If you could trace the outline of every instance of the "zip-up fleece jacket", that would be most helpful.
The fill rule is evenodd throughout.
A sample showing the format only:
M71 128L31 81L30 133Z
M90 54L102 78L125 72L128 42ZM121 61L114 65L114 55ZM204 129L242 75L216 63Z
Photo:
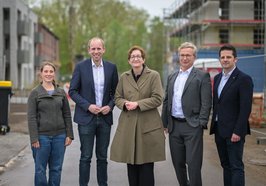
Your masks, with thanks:
M29 96L28 101L28 123L30 138L31 143L37 142L39 135L43 135L54 136L65 133L67 137L74 139L73 133L71 113L67 97L63 89L56 87L53 94L49 95L42 85L40 84L32 90Z

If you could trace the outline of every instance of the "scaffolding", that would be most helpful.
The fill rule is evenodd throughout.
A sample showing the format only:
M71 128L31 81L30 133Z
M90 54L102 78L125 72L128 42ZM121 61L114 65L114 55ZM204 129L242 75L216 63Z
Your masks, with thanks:
M205 56L217 57L217 49L226 44L231 44L237 48L238 52L238 66L244 71L252 77L254 84L254 92L259 92L259 95L263 95L263 99L260 97L254 102L253 111L250 118L250 123L260 123L265 120L263 116L263 110L265 106L264 98L266 94L265 86L266 88L266 61L265 57L266 51L266 15L265 11L266 7L266 0L175 0L171 6L164 10L164 22L166 26L165 37L168 37L168 52L172 52L173 56L177 56L176 49L179 44L170 41L178 38L178 42L191 41L199 48L198 58L208 59ZM173 59L169 66L173 66L179 59Z
M191 41L196 44L200 48L217 48L226 43L230 43L237 47L245 49L259 49L264 48L265 38L265 0L220 0L176 0L169 8L164 10L164 21L166 25L168 25L167 37L174 38L179 38L184 41Z

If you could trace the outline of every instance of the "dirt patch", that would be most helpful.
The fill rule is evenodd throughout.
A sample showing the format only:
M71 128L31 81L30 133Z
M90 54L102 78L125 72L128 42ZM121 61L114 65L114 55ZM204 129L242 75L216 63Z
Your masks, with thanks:
M246 176L251 177L258 183L266 183L266 164L265 166L266 158L266 145L261 145L257 144L256 138L261 135L252 131L252 135L247 135L245 144L243 157L245 168L245 172ZM204 158L206 158L210 161L211 161L218 166L220 166L220 162L218 156L218 154L214 140L214 136L209 136L209 131L205 131L204 139L205 153L208 148L209 152L210 153L204 154ZM263 133L265 133L266 132L266 128L264 129L260 128L262 129L256 129Z

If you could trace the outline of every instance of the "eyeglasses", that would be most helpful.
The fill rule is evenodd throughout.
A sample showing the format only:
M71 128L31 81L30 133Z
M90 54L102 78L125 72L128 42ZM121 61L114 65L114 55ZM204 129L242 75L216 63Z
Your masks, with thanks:
M136 60L142 59L142 56L130 56L130 60L131 60L138 59Z
M190 58L194 55L185 54L187 55L183 54L182 54L178 57L183 58Z

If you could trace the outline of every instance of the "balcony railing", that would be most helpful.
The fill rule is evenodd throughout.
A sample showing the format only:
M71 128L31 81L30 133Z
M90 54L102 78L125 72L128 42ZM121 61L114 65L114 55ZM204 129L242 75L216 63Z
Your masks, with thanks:
M17 53L17 60L18 64L27 63L29 62L29 58L30 54L28 50L23 50L19 49Z
M10 21L6 20L4 20L3 25L4 29L3 30L5 35L9 35L10 33Z
M19 36L28 36L30 31L30 26L29 22L23 20L19 20L17 23L17 31Z
M37 67L40 66L40 65L42 61L42 56L38 55L35 55L34 59L35 57L34 61L34 65Z
M34 40L35 44L38 44L43 42L43 37L42 33L38 32L35 32L34 36Z

